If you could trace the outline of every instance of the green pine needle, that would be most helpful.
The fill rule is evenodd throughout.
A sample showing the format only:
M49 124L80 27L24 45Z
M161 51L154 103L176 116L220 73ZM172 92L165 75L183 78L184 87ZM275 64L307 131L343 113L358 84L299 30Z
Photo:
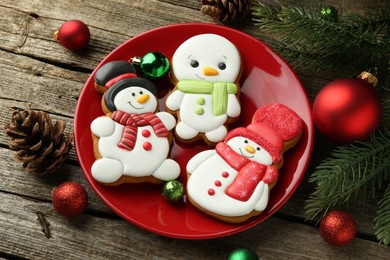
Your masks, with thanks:
M380 243L382 243L386 245L390 245L390 185L389 185L385 192L385 193L382 199L378 204L378 207L377 216L375 219L376 224L375 227L376 232L375 233Z
M269 44L295 68L306 69L311 68L315 70L343 68L345 75L349 75L353 72L378 68L386 67L390 56L390 14L387 10L382 10L374 15L368 16L364 16L357 14L348 14L338 21L334 21L329 19L324 19L320 11L311 13L300 7L286 6L274 6L262 3L252 6L252 12L255 24L263 31L269 35L273 36L273 40ZM378 77L387 72L387 71L378 71Z
M322 162L315 170L311 176L308 182L316 184L315 190L308 199L305 207L307 218L311 220L322 218L330 209L346 204L352 199L362 192L364 198L369 194L374 196L376 189L381 189L390 184L390 128L385 128L381 131L378 131L373 134L371 140L366 142L356 142L353 144L340 146L332 153L331 157Z

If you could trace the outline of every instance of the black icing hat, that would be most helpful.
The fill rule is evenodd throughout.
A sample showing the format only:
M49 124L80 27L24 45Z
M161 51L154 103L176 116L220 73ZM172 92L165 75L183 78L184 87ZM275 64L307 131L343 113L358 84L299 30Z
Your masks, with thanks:
M141 87L150 91L153 95L157 95L157 89L153 82L150 81L144 78L125 78L118 81L108 88L108 89L104 96L104 101L107 108L107 109L111 111L111 112L116 110L114 103L115 96L121 91L124 89L134 87Z
M112 61L105 64L97 70L96 75L95 73L94 79L97 84L101 86L106 86L106 83L115 78L119 76L131 73L135 74L136 70L133 64L129 62L120 60L118 61Z
M124 89L134 87L141 87L150 91L153 95L157 96L157 89L153 82L147 79L143 78L138 78L136 74L135 75L136 70L133 64L129 62L120 60L118 61L112 61L105 64L98 69L94 77L95 82L99 85L105 87L107 90L104 95L104 102L108 110L112 112L116 110L114 103L115 96Z

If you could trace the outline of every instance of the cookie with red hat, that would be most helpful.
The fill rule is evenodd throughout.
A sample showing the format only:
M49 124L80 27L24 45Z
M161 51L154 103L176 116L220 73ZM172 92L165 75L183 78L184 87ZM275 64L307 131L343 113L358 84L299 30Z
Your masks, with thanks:
M302 135L303 128L302 119L292 110L283 104L271 104L259 108L254 115L252 123L247 126L234 129L228 133L224 141L217 144L215 150L209 150L196 154L188 163L186 167L188 176L187 187L187 194L190 201L194 206L209 215L226 222L237 223L242 222L253 216L260 214L267 206L271 190L278 180L278 169L283 165L283 153L297 143Z

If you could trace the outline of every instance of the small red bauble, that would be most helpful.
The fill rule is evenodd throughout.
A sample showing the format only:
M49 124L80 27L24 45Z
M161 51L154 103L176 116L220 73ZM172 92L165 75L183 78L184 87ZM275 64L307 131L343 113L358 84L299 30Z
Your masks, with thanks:
M380 100L374 89L376 82L376 77L364 71L357 79L347 78L335 80L326 85L318 94L313 104L313 118L316 126L322 134L330 140L340 144L350 143L357 140L364 140L368 139L370 135L379 125L381 118L381 107Z
M340 246L345 245L351 242L354 238L356 234L356 224L354 219L351 215L346 212L337 210L329 212L321 221L320 226L320 233L324 240L331 245Z
M86 24L81 21L77 20L70 20L66 21L54 35L54 39L58 41L66 48L72 51L77 51L82 49L87 46L90 39L90 33L89 29Z
M86 191L82 185L76 182L65 182L60 185L53 191L52 198L53 208L61 215L67 217L71 217L79 215L84 211L87 205L88 200L88 196Z

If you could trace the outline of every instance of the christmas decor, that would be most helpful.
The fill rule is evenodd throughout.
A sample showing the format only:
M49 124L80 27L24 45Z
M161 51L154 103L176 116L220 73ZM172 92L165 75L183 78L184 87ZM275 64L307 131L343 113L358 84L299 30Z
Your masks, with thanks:
M301 7L277 5L270 5L258 2L252 9L253 19L261 31L273 36L268 42L276 52L286 59L295 70L305 70L305 72L332 71L332 74L342 77L355 75L356 71L373 71L380 84L375 88L381 100L382 110L382 122L378 129L372 133L370 139L364 142L360 141L337 147L333 153L318 166L312 174L309 181L315 185L315 190L307 201L306 210L307 218L311 220L319 219L333 208L347 204L355 198L362 199L378 190L387 189L378 204L377 216L375 220L375 229L378 240L386 245L390 244L390 178L390 43L390 39L388 31L390 27L390 14L388 9L380 8L373 12L363 15L355 13L337 12L344 15L336 15L336 9L328 7L308 11Z
M339 246L343 246L351 242L354 238L356 234L356 224L354 219L351 215L346 212L338 210L329 212L321 221L320 226L320 233L324 240L331 245Z
M176 180L171 180L167 182L166 182L162 189L162 194L163 196L167 201L175 203L178 202L183 199L184 193L184 186L180 181Z
M78 51L86 47L90 39L90 33L89 29L85 23L81 21L77 20L68 20L62 25L59 30L54 33L54 40L58 41L66 48L72 51Z
M14 156L15 160L23 163L23 167L29 172L41 175L55 172L62 164L67 157L71 148L72 137L70 133L64 133L65 123L59 119L53 124L50 117L47 113L41 111L27 110L20 111L16 109L12 114L11 124L5 125L4 129L6 134L11 137L9 144L10 149L17 151Z
M314 122L318 129L329 139L337 143L350 143L357 140L367 140L372 132L378 127L381 117L381 109L380 100L373 88L376 84L377 80L373 75L367 72L363 72L358 79L347 78L335 80L326 85L318 94L313 104L313 116Z
M56 188L55 188L53 192L52 197L53 208L61 215L67 217L72 217L80 215L85 209L87 205L88 199L87 193L83 186L76 182L69 182L71 181L63 183Z
M141 58L139 57L135 57L130 60L134 65L138 65L139 66L144 77L149 79L152 80L157 80L162 78L166 76L169 71L170 65L169 61L166 56L159 52L149 52Z
M259 257L254 252L249 249L245 248L237 248L230 253L226 259L229 260L259 260Z
M223 23L232 23L236 21L245 17L250 10L252 0L202 0L201 12L212 17L214 21L219 21Z
M273 36L268 42L276 52L284 58L296 69L301 69L318 71L328 69L341 76L352 75L357 71L368 70L376 70L376 75L380 82L385 82L389 78L390 40L388 30L390 23L390 13L384 7L373 13L364 15L353 13L346 13L342 16L337 15L337 10L333 7L324 7L319 10L312 9L310 12L301 7L271 5L259 2L251 8L255 23L261 31Z

